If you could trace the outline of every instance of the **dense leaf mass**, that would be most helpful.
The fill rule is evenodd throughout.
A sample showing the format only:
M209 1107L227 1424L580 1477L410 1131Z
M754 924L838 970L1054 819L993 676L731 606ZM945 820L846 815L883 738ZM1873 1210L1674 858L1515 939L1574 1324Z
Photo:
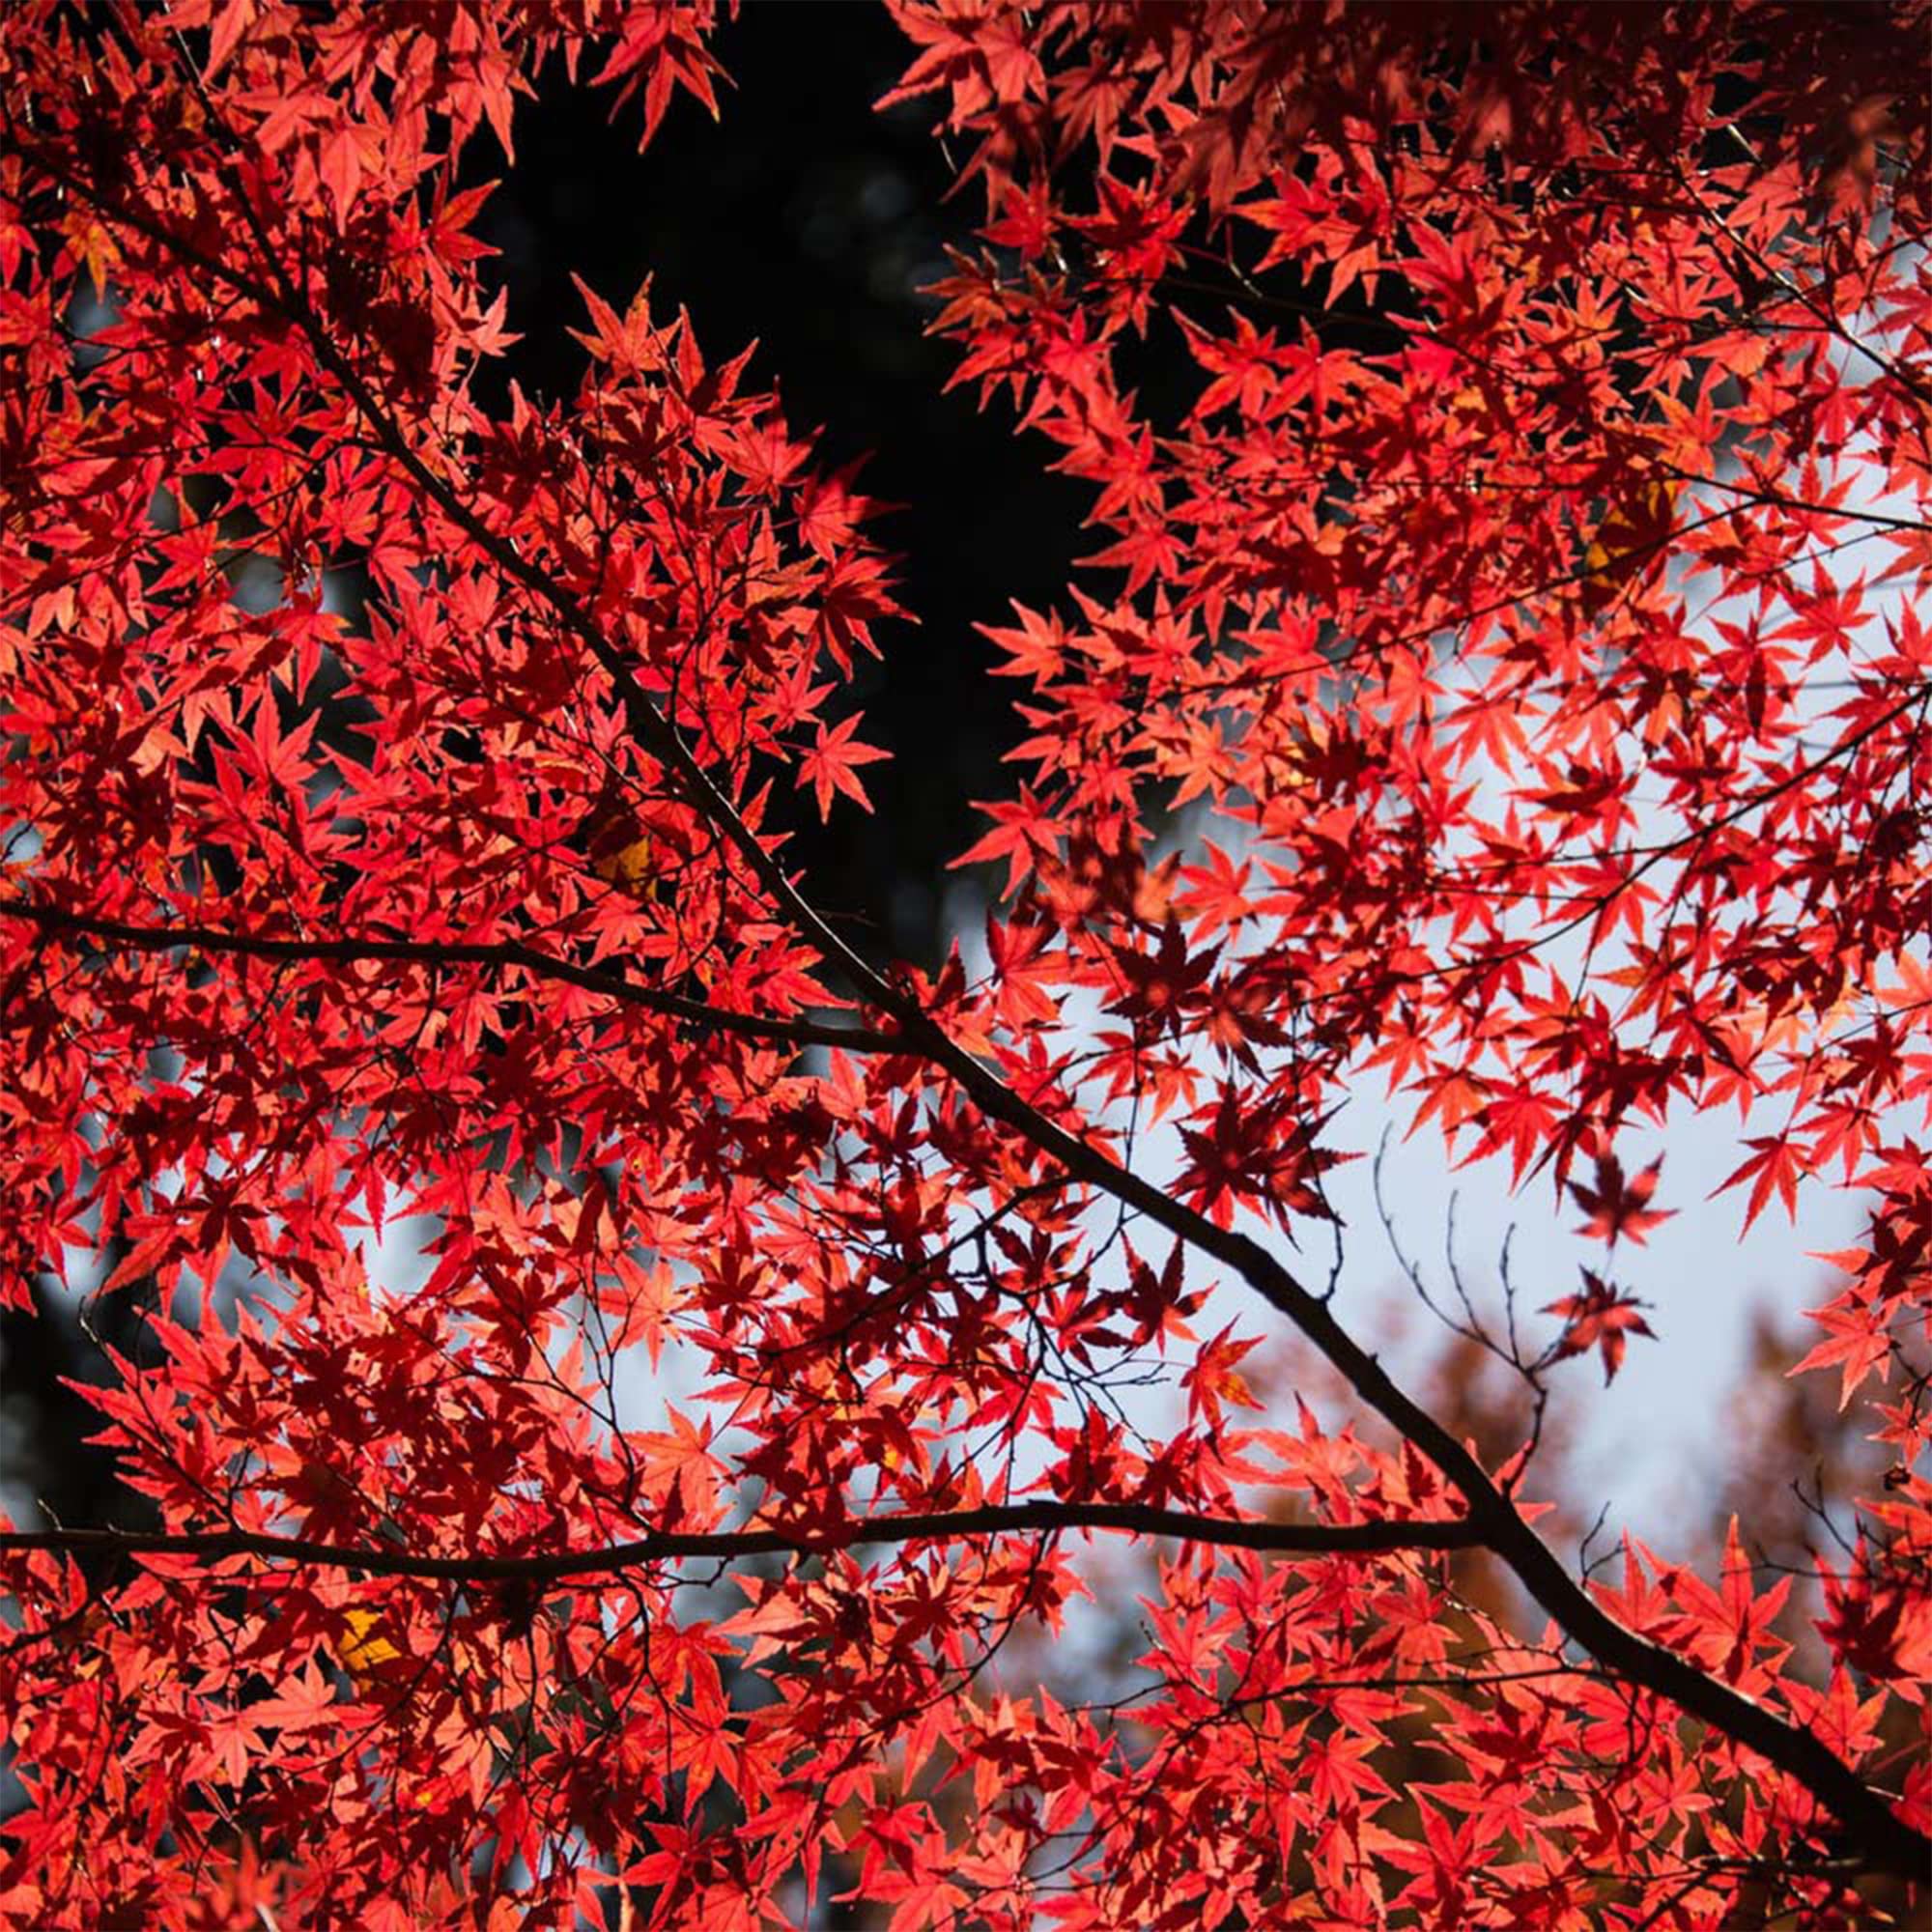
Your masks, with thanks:
M931 975L863 955L787 867L785 828L868 808L882 776L849 688L895 599L868 501L668 303L583 291L582 388L486 410L475 376L515 338L458 164L485 127L514 158L518 98L567 71L650 136L679 95L729 115L709 0L195 0L93 9L20 0L0 14L0 1238L12 1300L47 1276L147 1303L146 1343L92 1399L149 1530L4 1523L0 1690L16 1789L0 1849L0 1917L44 1928L891 1925L1676 1928L1917 1921L1932 1821L1922 1690L1932 1662L1927 1385L1932 642L1922 623L1932 470L1926 7L1593 7L893 0L908 69L985 218L937 292L964 383L1091 492L1093 553L1058 609L985 612L1022 721L1015 780L966 854L997 896L982 940ZM1737 1535L1711 1570L1635 1546L1591 1582L1537 1535L1535 1435L1492 1453L1406 1391L1282 1255L1333 1218L1334 1110L1371 1087L1459 1158L1493 1154L1583 1212L1598 1264L1494 1342L1537 1418L1657 1344L1617 1265L1682 1201L1646 1154L1659 1125L1734 1108L1745 1156L1716 1208L1747 1221L1836 1185L1871 1202L1799 1369L1835 1377L1891 1460L1821 1570L1811 1633ZM1153 1539L1135 1655L1093 1696L1043 1659L1124 1538ZM1289 1329L1328 1382L1278 1414L1248 1358ZM1140 384L1149 334L1179 330L1192 383Z

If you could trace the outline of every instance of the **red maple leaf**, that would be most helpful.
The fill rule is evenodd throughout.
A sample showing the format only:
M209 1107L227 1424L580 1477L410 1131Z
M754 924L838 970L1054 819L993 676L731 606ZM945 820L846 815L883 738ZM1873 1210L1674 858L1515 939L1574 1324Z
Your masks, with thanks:
M829 727L820 724L813 748L801 755L797 783L802 787L808 784L813 789L822 817L828 818L835 792L842 792L869 812L872 805L854 768L890 757L889 752L854 740L859 721L855 716Z
M1625 1236L1639 1245L1644 1244L1646 1232L1678 1211L1650 1209L1647 1205L1655 1192L1663 1159L1661 1155L1628 1182L1616 1154L1607 1151L1598 1157L1595 1187L1573 1181L1568 1183L1573 1197L1590 1217L1577 1232L1614 1246Z
M1582 1271L1583 1292L1545 1305L1543 1312L1562 1316L1566 1325L1557 1342L1552 1345L1551 1359L1563 1359L1598 1348L1604 1364L1605 1386L1613 1378L1622 1363L1629 1335L1637 1334L1654 1338L1654 1333L1638 1312L1646 1303L1628 1295L1587 1269Z

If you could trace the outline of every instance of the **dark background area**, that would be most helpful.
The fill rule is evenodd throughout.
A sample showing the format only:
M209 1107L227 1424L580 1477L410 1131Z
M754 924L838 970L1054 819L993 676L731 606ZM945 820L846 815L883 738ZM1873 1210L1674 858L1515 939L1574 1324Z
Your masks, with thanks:
M1020 687L988 674L1001 656L971 626L1008 619L1009 597L1039 607L1062 598L1073 556L1097 546L1080 527L1090 490L1045 470L1050 444L1016 435L1010 407L978 412L973 387L945 393L959 352L923 332L939 304L918 291L946 271L945 246L966 247L982 199L976 185L946 201L952 172L932 131L939 97L876 111L914 51L880 5L844 0L752 0L713 42L730 78L715 124L698 101L680 94L648 150L639 156L640 107L568 79L557 60L518 111L514 168L485 132L465 159L469 181L502 180L476 225L501 255L484 270L508 281L510 321L524 335L493 374L498 397L513 377L531 396L569 398L586 363L567 330L585 326L573 271L621 311L648 272L654 314L689 309L706 361L721 361L758 342L747 382L778 390L794 432L815 431L827 466L867 457L859 487L897 509L872 525L874 539L900 557L898 600L919 621L881 624L882 663L865 665L843 702L865 712L865 738L895 753L864 773L875 814L841 804L822 831L810 805L789 817L814 899L868 950L929 960L943 952L947 865L978 836L969 801L1006 789L1000 754L1020 736L1011 709Z

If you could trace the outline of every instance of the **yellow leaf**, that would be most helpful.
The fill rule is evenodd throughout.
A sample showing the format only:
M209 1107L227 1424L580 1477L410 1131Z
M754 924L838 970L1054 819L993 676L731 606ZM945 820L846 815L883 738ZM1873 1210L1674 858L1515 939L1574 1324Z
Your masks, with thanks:
M644 831L619 785L610 782L579 828L580 846L596 877L638 897L656 897L659 867L652 836Z
M1612 502L1583 553L1582 605L1593 616L1615 602L1625 587L1658 560L1673 527L1673 514L1679 486L1671 480L1654 479Z
M370 1608L353 1607L342 1612L342 1633L335 1647L335 1653L342 1664L359 1685L384 1666L401 1661L403 1653L381 1633L382 1612Z
M627 892L639 894L642 888L655 893L655 883L652 877L653 840L646 835L593 858L593 869L599 878Z

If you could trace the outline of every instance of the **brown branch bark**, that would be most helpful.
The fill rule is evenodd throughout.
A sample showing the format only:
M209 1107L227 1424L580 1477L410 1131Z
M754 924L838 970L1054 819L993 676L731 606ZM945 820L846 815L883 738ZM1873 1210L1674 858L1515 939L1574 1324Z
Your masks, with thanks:
M752 1014L641 985L611 970L576 965L521 943L421 942L346 938L278 938L191 924L150 925L105 919L18 900L0 900L0 917L33 923L47 933L82 936L138 952L160 952L185 947L209 953L291 962L388 963L441 967L471 964L494 970L521 969L540 978L566 983L707 1029L792 1046L817 1044L860 1052L905 1052L908 1043L898 1036L872 1029Z
M0 1532L0 1554L33 1551L127 1557L186 1556L211 1565L243 1556L448 1582L543 1582L617 1572L647 1563L779 1553L805 1554L866 1545L969 1539L1004 1534L1101 1530L1276 1553L1371 1556L1409 1549L1451 1550L1479 1547L1482 1535L1468 1520L1313 1524L1212 1517L1136 1504L1068 1503L1041 1499L952 1512L878 1516L808 1529L778 1527L708 1532L665 1531L603 1548L524 1555L433 1556L392 1548L355 1546L236 1529L173 1533L84 1528Z

